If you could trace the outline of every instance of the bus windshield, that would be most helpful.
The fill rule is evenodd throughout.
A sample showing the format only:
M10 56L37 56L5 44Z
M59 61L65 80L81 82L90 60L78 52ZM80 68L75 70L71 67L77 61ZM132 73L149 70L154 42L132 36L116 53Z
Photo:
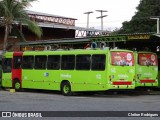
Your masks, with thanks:
M157 66L158 65L157 60L156 54L148 53L139 53L138 56L138 64L142 66Z
M115 66L134 66L134 57L132 52L126 52L114 51L116 52L111 52L111 64Z

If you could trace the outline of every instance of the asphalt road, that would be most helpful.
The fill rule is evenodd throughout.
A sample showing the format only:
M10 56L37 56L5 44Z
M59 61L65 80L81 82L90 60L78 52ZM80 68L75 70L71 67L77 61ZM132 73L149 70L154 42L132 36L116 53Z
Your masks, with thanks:
M8 90L1 90L0 93L0 111L116 111L149 111L147 112L156 111L160 111L160 99L160 95L149 95L131 94L133 95L127 94L119 94L115 95L105 94L98 94L91 96L83 95L79 94L74 96L64 96L59 93L50 91L32 91L16 92L12 93ZM58 117L58 119L65 119L70 120L75 119L75 118L79 120L84 119L88 120L93 119L100 119L98 120L105 119L105 120L111 118L109 117L79 117ZM120 117L118 118L114 117L111 119L117 119L121 120L128 119L136 119L132 117L126 117L124 118ZM40 119L55 119L55 117L51 118L37 118ZM135 118L141 120L142 118L141 117L137 117ZM150 120L150 116L145 118L146 119ZM17 119L23 119L21 118L14 118ZM154 119L159 119L157 118L151 118ZM11 118L6 118L13 120ZM159 118L160 116L160 112L159 113ZM22 118L25 119L29 119L27 118Z

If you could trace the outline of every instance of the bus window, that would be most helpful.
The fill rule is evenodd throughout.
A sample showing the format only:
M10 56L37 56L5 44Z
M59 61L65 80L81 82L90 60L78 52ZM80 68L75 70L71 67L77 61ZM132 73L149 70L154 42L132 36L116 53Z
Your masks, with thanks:
M22 60L22 56L14 56L13 61L14 65L13 63L13 68L16 69L20 69L21 68Z
M34 56L23 56L23 60L22 65L23 69L33 69L34 63Z
M3 58L2 70L3 68L3 73L10 73L12 69L12 59L10 58L5 58L4 60Z
M111 52L111 61L112 65L117 66L134 66L134 58L133 53L129 52L124 52L118 51L120 52Z
M75 55L62 55L61 65L61 69L64 70L74 70L75 64Z
M105 70L105 66L106 56L104 55L92 55L92 64L91 69L94 70Z
M159 64L157 62L157 58L155 54L147 53L139 53L138 56L138 64L142 66L156 66Z
M37 69L46 69L46 66L47 56L42 55L38 55L36 56L35 57L35 64L34 68Z
M77 55L76 58L76 69L79 70L90 70L91 56L92 55Z
M56 70L60 69L60 56L58 55L50 55L48 56L47 69L52 70Z

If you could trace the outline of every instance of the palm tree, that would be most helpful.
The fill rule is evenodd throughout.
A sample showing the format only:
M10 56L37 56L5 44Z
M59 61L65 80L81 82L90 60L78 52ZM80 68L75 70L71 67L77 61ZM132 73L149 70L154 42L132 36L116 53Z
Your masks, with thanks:
M10 32L11 32L13 28L15 33L16 31L16 36L21 40L25 40L25 39L21 31L17 28L16 24L27 25L29 30L30 30L34 33L39 37L40 37L42 33L41 29L34 21L30 20L30 19L25 9L31 5L30 3L37 0L1 0L0 3L0 26L4 26L5 30L4 40L3 47L3 51L7 51L6 50L8 43L8 37Z

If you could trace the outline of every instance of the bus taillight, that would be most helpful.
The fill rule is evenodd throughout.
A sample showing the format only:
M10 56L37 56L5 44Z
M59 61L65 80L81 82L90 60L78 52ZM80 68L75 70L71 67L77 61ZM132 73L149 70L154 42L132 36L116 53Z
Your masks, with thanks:
M155 83L155 80L151 80L145 79L147 80L140 80L140 83Z
M132 82L120 81L116 81L118 82L113 82L113 85L131 85L132 83Z

